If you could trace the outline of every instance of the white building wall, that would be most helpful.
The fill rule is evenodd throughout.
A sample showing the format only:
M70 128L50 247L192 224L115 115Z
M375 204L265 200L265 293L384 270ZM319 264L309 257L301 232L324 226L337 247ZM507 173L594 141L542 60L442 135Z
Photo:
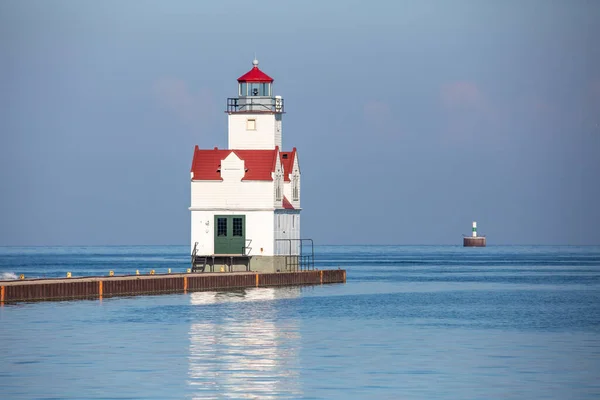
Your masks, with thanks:
M245 228L246 246L250 245L248 255L259 255L270 256L274 255L274 233L272 229L274 217L274 211L254 211L232 210L192 210L191 215L191 251L193 251L194 245L198 241L197 255L210 255L214 254L214 240L215 228L214 223L215 215L245 215L245 220L246 224Z
M191 209L210 209L214 208L225 209L273 209L274 182L270 181L245 181L236 183L223 181L193 181L191 185Z
M228 119L228 145L229 149L273 149L277 146L281 147L281 114L263 114L241 113L229 114ZM249 124L254 126L254 130L248 128L248 119L254 119L256 124Z
M282 114L275 114L275 128L274 137L275 141L274 144L279 147L280 151L281 150L283 145L282 140Z
M221 162L221 173L222 181L191 181L191 209L262 209L273 210L273 195L274 181L242 181L244 174L244 161L239 159L235 153L231 153Z
M276 210L274 214L274 228L275 250L275 255L300 255L300 244L298 240L293 240L290 242L279 240L278 239L300 239L300 215L299 211L293 210Z

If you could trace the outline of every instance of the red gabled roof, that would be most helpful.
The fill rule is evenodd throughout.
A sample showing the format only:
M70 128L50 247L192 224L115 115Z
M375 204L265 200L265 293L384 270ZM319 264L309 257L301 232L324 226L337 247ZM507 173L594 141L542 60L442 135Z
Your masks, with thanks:
M280 158L283 166L284 172L284 181L288 182L290 181L289 176L289 175L292 171L296 154L296 148L294 147L292 151L293 152L280 152ZM288 157L284 159L284 155Z
M256 63L251 70L245 74L238 78L238 82L269 82L269 83L273 82L273 78L270 77L259 69Z
M274 167L276 159L277 149L273 150L234 150L240 159L244 160L245 163L246 173L242 180L261 180L272 181L273 179L271 174L275 169Z
M295 208L293 206L285 196L284 195L282 204L284 209L293 209Z
M191 170L193 173L193 180L222 180L220 172L221 165L221 161L234 152L240 159L244 160L245 170L245 174L243 180L261 180L272 181L272 172L274 172L278 149L270 150L221 150L216 148L212 150L201 150L196 145L194 153Z
M231 151L229 150L220 150L216 148L212 150L201 150L196 145L192 163L191 172L193 172L193 180L222 180L220 173L220 167L221 161L227 157Z

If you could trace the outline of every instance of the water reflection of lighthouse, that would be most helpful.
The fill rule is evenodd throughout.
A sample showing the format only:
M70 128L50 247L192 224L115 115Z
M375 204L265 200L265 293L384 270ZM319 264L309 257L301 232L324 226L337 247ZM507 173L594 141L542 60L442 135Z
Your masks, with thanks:
M298 321L293 318L280 318L277 312L278 302L273 300L299 297L300 288L253 288L238 292L221 293L213 292L197 292L190 295L192 305L200 306L193 312L195 322L191 324L188 382L191 387L194 399L211 398L218 396L241 398L259 398L264 399L284 396L299 397L301 393L298 377L299 349L300 343Z

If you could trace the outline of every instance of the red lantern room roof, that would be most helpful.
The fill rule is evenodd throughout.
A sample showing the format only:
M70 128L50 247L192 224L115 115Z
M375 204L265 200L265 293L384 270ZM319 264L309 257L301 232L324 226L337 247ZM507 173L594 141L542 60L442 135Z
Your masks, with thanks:
M259 82L266 83L264 82L272 83L273 79L263 72L258 68L258 61L255 59L253 62L253 68L245 74L238 78L238 82Z

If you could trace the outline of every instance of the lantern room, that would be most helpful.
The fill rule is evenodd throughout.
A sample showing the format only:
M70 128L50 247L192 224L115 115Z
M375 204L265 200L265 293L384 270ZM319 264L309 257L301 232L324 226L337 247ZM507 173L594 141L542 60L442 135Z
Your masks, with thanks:
M253 65L252 69L237 79L238 83L238 97L234 98L228 98L227 113L250 112L268 112L283 113L283 99L279 96L273 96L273 79L258 68L258 60L254 59L252 63Z
M239 88L238 95L241 97L272 97L272 87L273 79L263 72L258 67L258 60L253 60L253 68L248 72L239 78L238 77Z

